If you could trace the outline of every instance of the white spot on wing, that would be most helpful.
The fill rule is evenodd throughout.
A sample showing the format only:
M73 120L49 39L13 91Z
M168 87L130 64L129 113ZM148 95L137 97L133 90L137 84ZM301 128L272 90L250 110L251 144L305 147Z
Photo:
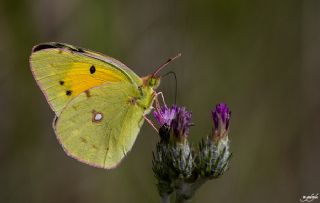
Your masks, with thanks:
M98 112L94 110L92 112L92 122L98 123L102 121L104 116L103 117L103 113L102 112Z
M101 121L103 117L101 113L96 113L98 114L95 114L94 120L97 121Z

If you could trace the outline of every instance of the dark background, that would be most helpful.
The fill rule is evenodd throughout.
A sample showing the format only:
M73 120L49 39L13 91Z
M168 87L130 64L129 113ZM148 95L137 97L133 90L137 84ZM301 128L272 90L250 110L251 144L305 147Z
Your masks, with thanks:
M212 123L209 111L216 103L224 101L231 107L232 115L230 136L234 155L230 169L222 178L208 182L196 193L193 202L298 202L301 196L320 192L319 134L320 108L319 80L320 72L320 0L253 1L219 0L196 1L146 0L129 1L39 0L0 0L0 7L0 134L0 202L158 202L159 200L151 167L152 152L158 139L152 128L145 123L131 152L116 170L97 169L82 164L66 156L56 139L51 124L54 115L32 77L28 60L32 46L41 42L54 41L64 42L98 51L120 60L141 76L151 73L158 65L174 54L181 52L183 56L164 71L174 70L178 77L178 104L183 105L193 112L193 121L196 125L192 128L190 138L195 144L210 131ZM161 90L165 92L167 103L173 103L174 81L168 76L162 81Z

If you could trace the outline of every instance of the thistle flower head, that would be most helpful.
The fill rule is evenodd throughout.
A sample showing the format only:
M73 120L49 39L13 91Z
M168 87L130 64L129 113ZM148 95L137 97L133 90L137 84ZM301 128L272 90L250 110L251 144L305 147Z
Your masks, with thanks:
M221 138L227 136L227 132L229 128L229 123L231 116L231 112L228 107L225 103L220 103L216 105L215 110L214 108L211 112L214 125L213 135L214 139Z
M192 127L191 118L191 113L186 110L185 107L178 107L177 110L176 115L172 121L171 126L173 130L173 134L176 138L185 139L189 134L189 129L191 125Z
M189 133L189 129L192 124L191 121L191 113L187 111L185 107L179 107L175 105L174 104L171 108L164 106L160 108L153 112L153 114L158 123L161 126L160 130L164 125L171 132L174 137L181 141L186 139Z
M170 126L172 121L174 118L177 112L178 107L175 105L174 105L170 108L166 107L168 106L163 106L159 109L153 112L153 115L156 119L159 125L162 126L166 124L166 125Z

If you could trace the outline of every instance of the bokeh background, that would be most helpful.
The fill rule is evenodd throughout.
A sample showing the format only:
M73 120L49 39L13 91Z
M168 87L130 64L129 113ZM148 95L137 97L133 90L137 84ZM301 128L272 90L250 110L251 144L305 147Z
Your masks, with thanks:
M55 137L51 124L54 115L36 84L30 71L28 60L32 46L42 42L53 41L64 42L98 51L120 60L142 76L149 73L170 56L180 52L184 55L164 71L174 70L178 77L178 104L183 105L193 112L194 126L191 131L190 140L195 144L210 131L212 124L209 111L216 103L224 101L232 108L231 134L233 157L230 169L222 178L208 182L196 193L193 202L269 202L298 202L302 195L320 194L320 165L319 161L320 147L319 128L320 96L319 92L320 60L320 0L253 1L219 0L196 1L146 0L127 1L41 0L0 0L0 7L0 162L0 202L158 202L159 200L151 167L152 151L159 139L151 127L145 124L131 152L116 170L105 170L89 167L66 156ZM174 85L173 78L167 77L162 82L161 90L165 92L167 103L173 103Z

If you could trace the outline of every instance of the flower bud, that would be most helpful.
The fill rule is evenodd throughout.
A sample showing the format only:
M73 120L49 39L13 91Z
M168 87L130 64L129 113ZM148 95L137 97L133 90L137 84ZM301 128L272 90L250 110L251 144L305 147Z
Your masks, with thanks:
M184 107L178 107L177 110L176 115L172 121L171 128L172 126L174 138L176 138L179 142L184 143L186 140L189 134L189 129L191 125L192 127L191 118L191 113L187 111Z
M195 161L197 166L197 172L199 175L203 177L207 177L211 179L220 177L228 168L230 160L232 154L230 151L230 142L227 140L222 140L217 143L212 142L212 140L208 139L204 139L200 142L199 147L199 151L198 156L197 156Z
M219 140L228 136L229 123L231 115L231 112L228 107L225 103L220 103L216 105L216 107L211 112L214 125L213 131L212 133L212 137L215 142L219 141Z

